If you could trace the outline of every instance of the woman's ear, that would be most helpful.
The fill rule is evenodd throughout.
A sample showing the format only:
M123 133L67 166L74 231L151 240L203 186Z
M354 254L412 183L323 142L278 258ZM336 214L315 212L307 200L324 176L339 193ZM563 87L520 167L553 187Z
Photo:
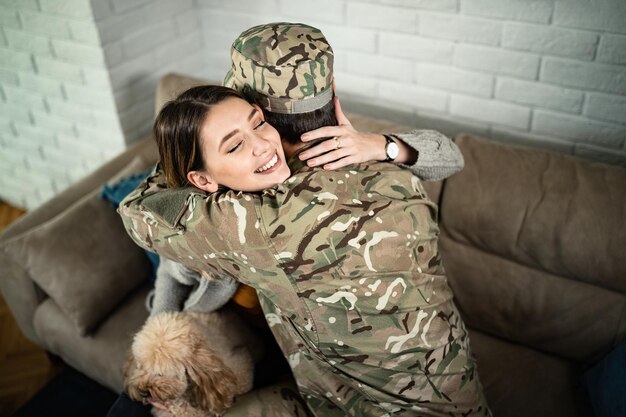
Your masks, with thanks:
M197 171L191 171L187 173L187 179L191 184L200 189L211 193L216 192L218 188L218 184L214 180L207 172Z

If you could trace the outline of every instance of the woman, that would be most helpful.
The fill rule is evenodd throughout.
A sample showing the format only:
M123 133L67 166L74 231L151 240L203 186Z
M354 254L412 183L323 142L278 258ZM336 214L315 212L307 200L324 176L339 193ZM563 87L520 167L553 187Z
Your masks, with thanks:
M202 86L190 89L165 105L156 119L154 130L162 166L169 186L180 187L190 184L206 192L215 192L221 186L235 190L251 192L261 191L285 181L291 175L286 159L300 149L291 143L282 142L279 132L265 120L266 116L258 105L249 103L237 90L219 86ZM339 168L353 162L367 161L379 155L381 160L385 159L382 145L378 151L354 140L349 159L332 160L336 145L331 141L325 143L307 138L309 145L318 145L300 153L300 157L313 158L309 166L324 165L324 168ZM340 121L344 125L349 125L349 120L343 115L337 96L333 105L326 112L331 114L320 119L320 115L299 115L299 123L309 127L335 125ZM400 140L396 140L401 150L394 162L403 164L415 162L416 157L412 148ZM449 166L446 177L462 167L462 157L458 154L455 159L460 162ZM446 157L458 150L451 144L451 150ZM315 123L304 121L307 117L316 119ZM314 138L320 134L311 132L307 135ZM438 139L448 139L439 134ZM287 146L287 156L283 148Z
M294 153L286 157L277 131L266 123L261 110L223 87L200 87L188 91L164 107L154 126L163 166L120 205L120 212L132 238L142 246L198 270L208 270L233 277L256 288L269 325L289 362L309 412L319 415L379 415L385 411L397 415L489 415L470 350L467 332L452 300L437 250L436 206L425 197L421 186L410 173L392 165L376 163L348 167L331 173L306 167ZM176 191L188 183L195 185L186 192ZM163 210L163 196L169 202Z

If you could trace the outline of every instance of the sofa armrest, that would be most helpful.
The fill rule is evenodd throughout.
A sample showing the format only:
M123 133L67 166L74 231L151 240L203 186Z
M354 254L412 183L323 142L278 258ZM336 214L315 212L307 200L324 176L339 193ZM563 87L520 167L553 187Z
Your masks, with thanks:
M33 317L38 306L47 297L24 266L10 254L7 246L8 242L38 228L65 211L87 195L92 193L127 165L135 156L140 156L147 162L156 162L157 156L156 147L152 138L148 137L141 140L81 180L33 211L27 213L0 234L0 290L19 326L25 336L34 342L41 345L33 326Z
M43 345L37 336L33 326L33 320L36 308L46 297L33 280L25 269L11 258L8 254L0 250L0 290L4 299L23 334L30 340L39 345Z

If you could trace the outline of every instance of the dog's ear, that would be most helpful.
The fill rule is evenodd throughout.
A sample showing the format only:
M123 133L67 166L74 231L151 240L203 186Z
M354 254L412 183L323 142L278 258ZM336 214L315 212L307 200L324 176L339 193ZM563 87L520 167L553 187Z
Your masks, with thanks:
M191 358L192 362L185 365L190 378L193 383L191 388L192 396L190 400L193 406L198 407L216 414L219 414L231 406L237 389L237 382L236 377L232 370L226 366L219 356L209 348L198 343L194 352Z

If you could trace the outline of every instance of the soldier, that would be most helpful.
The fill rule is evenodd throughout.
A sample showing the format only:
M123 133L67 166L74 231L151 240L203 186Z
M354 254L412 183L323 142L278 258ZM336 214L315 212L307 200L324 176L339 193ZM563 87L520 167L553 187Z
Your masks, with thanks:
M120 212L131 237L142 246L196 270L206 270L230 276L255 288L270 326L290 364L308 412L314 415L395 415L399 416L490 415L470 351L468 334L454 304L438 252L437 206L427 198L419 181L411 172L386 162L352 164L332 172L309 166L298 157L303 149L285 147L287 154L295 152L288 162L291 178L255 194L215 188L215 172L209 166L180 173L198 188L171 189L166 187L166 175L159 169L120 205ZM327 103L332 80L332 51L319 31L304 25L274 24L245 31L234 45L239 57L234 59L233 77L247 80L247 93L272 89L272 97L257 97L262 106L291 112L316 110ZM272 68L257 68L259 55L271 60L276 52L283 55ZM324 142L342 150L341 138ZM273 156L261 169L272 169ZM215 123L202 126L216 128L221 124ZM243 138L234 148L247 144ZM251 128L250 141L257 140Z
M399 135L387 135L360 133L352 127L341 111L338 99L333 100L334 84L333 68L334 58L332 49L320 30L302 24L276 23L253 27L242 33L234 42L231 49L231 69L225 78L224 85L234 88L258 103L263 110L268 122L280 132L285 146L290 147L292 152L304 142L314 141L326 137L334 137L334 141L327 141L300 153L299 157L310 166L321 166L325 169L336 169L352 163L366 162L372 160L392 160L397 163L405 163L421 180L441 180L463 169L463 157L454 143L438 132L427 130L417 130ZM339 108L335 118L335 105ZM332 83L333 89L328 88Z

